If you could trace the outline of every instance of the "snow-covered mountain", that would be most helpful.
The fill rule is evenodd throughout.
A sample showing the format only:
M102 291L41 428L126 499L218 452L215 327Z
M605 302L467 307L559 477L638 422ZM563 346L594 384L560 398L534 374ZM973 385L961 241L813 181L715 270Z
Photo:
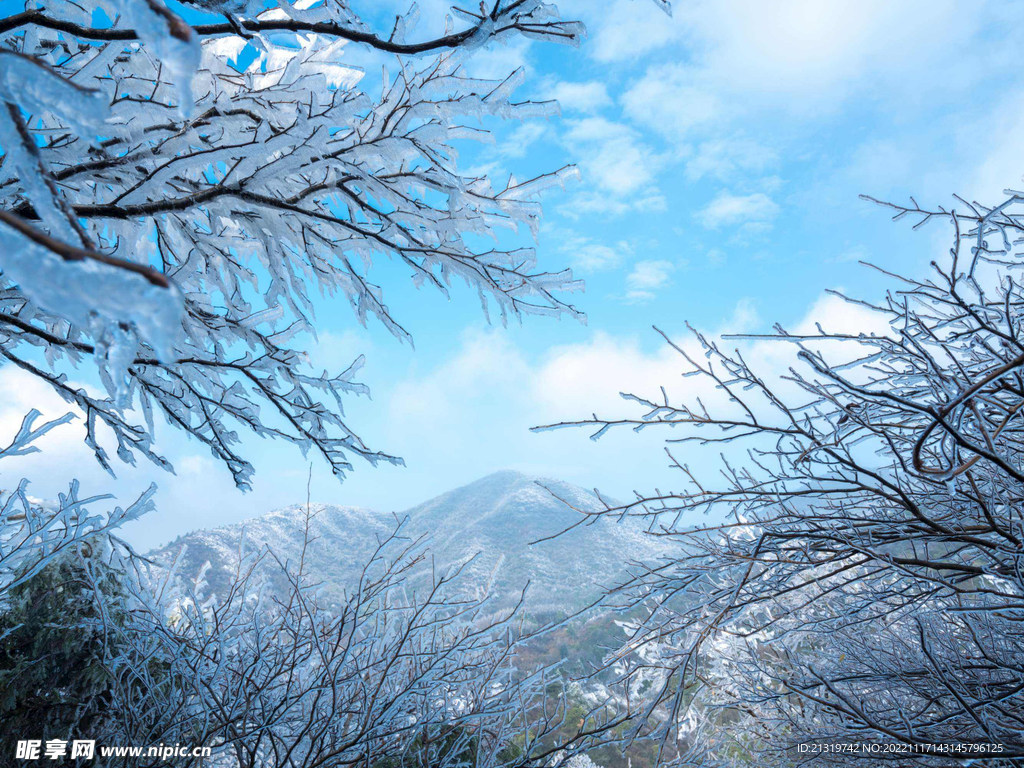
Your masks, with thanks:
M652 561L667 553L672 544L644 534L636 522L600 518L548 541L532 544L578 523L582 517L555 496L584 511L602 508L594 493L564 482L504 470L441 495L397 515L397 519L408 518L406 534L430 536L429 550L438 565L454 564L475 555L461 582L464 588L479 589L493 577L493 592L511 601L529 581L528 605L533 611L573 608L589 602L624 574L625 566L630 560ZM187 545L179 570L185 576L195 575L206 561L212 565L206 577L213 591L223 590L236 564L243 531L247 550L269 547L279 560L296 563L302 550L306 504L288 507L242 523L211 530L197 530L149 554L166 563ZM330 592L338 593L353 584L380 539L395 528L396 515L359 508L312 503L313 522L311 528L315 538L307 549L307 571Z

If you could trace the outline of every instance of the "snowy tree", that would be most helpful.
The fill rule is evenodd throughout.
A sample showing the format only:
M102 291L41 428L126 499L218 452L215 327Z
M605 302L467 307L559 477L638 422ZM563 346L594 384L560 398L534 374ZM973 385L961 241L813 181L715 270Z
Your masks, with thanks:
M202 575L185 584L163 569L150 569L137 558L119 560L139 573L126 582L139 592L125 597L109 615L134 614L130 622L99 620L94 630L111 637L118 656L108 661L114 684L111 708L120 720L107 719L103 739L116 743L183 743L211 745L216 766L373 766L547 766L557 753L574 754L600 742L606 732L623 723L630 713L599 703L570 720L563 683L555 671L518 669L515 654L531 638L522 631L515 608L495 614L489 595L470 599L456 589L466 563L441 570L421 569L427 555L423 539L409 539L400 524L392 536L383 538L357 583L338 606L322 602L302 553L297 563L274 561L291 586L282 593L267 589L260 562L275 556L267 550L241 553L237 574L227 595L207 595Z
M107 513L90 512L90 506L108 500L107 496L81 497L78 481L72 480L67 494L61 494L56 502L42 503L28 496L28 484L23 478L13 490L0 490L0 610L4 610L6 594L32 579L44 569L80 544L110 534L119 526L152 510L155 487L151 487L126 509L118 507ZM68 414L36 427L40 412L33 410L27 414L11 443L0 451L0 460L40 452L33 443L48 432L72 420L74 414Z
M371 315L402 340L411 338L368 273L374 258L385 257L404 263L415 282L447 292L452 279L465 280L504 317L529 313L582 315L559 294L579 287L568 272L537 272L533 249L479 246L503 229L535 231L540 213L534 195L572 175L572 168L494 189L489 179L460 174L456 141L488 138L479 121L486 117L515 119L552 114L556 104L513 101L521 70L498 82L475 80L465 70L466 59L483 45L520 35L575 43L581 26L560 20L547 3L497 2L489 13L465 14L467 29L425 43L405 43L416 15L402 16L387 39L373 36L343 1L253 10L243 5L219 23L191 27L157 2L54 3L3 19L0 144L6 150L0 176L3 359L43 380L86 415L86 441L103 467L112 466L99 426L112 432L118 459L170 465L153 447L155 415L202 441L242 489L249 486L253 466L238 450L238 428L290 441L321 456L341 478L355 455L372 462L401 460L368 447L342 420L340 401L366 391L355 379L363 358L342 372L317 373L291 345L294 334L312 330L312 290L344 296L362 323ZM359 87L363 73L344 64L345 45L353 42L400 54L441 51L435 58L402 57L377 96ZM101 398L69 385L60 375L64 364L87 358L97 363L107 395ZM105 27L92 26L95 11L116 20Z
M113 683L104 661L117 650L102 630L103 622L97 621L103 606L107 607L106 624L123 625L126 616L108 608L114 601L98 601L92 580L97 580L103 594L111 597L119 592L117 573L106 568L102 550L94 550L92 542L68 549L49 562L45 568L11 589L0 617L0 730L7 734L33 734L36 738L71 740L78 734L93 733L103 729L102 721L113 716L110 699ZM87 576L82 562L91 562L91 573Z
M828 764L1017 764L1024 755L1024 633L1022 409L1024 405L1024 295L1020 280L1024 196L1015 194L995 207L958 199L959 210L891 206L897 217L951 224L953 247L927 278L895 277L899 287L877 303L847 299L882 318L884 333L829 333L824 318L811 335L792 335L779 326L769 340L794 346L798 356L789 372L756 372L744 352L696 332L691 344L675 344L693 399L625 394L642 412L624 419L591 419L553 426L589 426L598 438L614 428L673 429L669 457L681 480L679 490L654 492L598 514L640 516L649 522L651 534L677 540L679 557L643 567L618 592L619 606L645 610L625 649L659 681L648 711L667 713L661 738L680 747L693 765L788 765L810 760ZM680 443L730 452L719 482L692 472L677 450ZM824 744L858 744L860 752L813 752ZM700 513L710 513L721 523L695 524Z

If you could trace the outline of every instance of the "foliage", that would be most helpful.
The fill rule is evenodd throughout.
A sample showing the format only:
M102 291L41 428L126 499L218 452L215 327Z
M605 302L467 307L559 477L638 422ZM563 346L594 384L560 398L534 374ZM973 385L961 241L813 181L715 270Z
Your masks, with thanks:
M121 524L137 518L153 509L152 497L155 491L153 486L125 510L119 507L106 514L90 512L90 506L109 497L80 497L78 481L71 481L68 494L61 494L56 503L43 505L31 500L27 493L28 481L22 480L14 489L0 490L0 606L7 593L35 576L50 563L61 557L83 542L107 536ZM72 420L75 415L70 413L39 426L34 426L41 414L33 409L25 417L12 442L0 452L0 459L29 455L40 451L33 443L53 429Z
M381 543L346 602L331 608L322 603L304 561L278 564L291 588L284 594L272 593L258 575L269 551L244 553L229 595L206 595L202 576L186 586L162 569L148 569L128 583L139 592L132 595L133 620L122 627L108 627L120 649L112 708L133 714L119 737L126 743L199 743L213 746L217 763L244 768L269 765L340 766L364 761L369 764L544 766L555 752L586 750L627 717L599 703L568 724L570 704L562 682L547 669L526 670L517 665L517 650L529 641L517 623L515 609L493 618L491 600L462 598L455 586L466 564L418 578L425 555L422 540L407 540L400 529ZM159 686L150 673L154 661L168 661L175 686Z

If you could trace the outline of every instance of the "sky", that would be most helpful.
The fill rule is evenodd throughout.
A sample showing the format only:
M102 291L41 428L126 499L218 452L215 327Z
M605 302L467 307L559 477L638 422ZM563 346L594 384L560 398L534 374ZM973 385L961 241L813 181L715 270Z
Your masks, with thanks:
M405 468L358 465L344 484L290 447L249 438L245 445L258 471L252 492L243 495L201 446L165 429L161 443L176 467L174 476L146 467L120 469L116 481L96 467L73 425L55 431L41 443L44 453L0 466L0 482L25 475L36 497L54 497L68 477L78 476L86 493L113 493L122 505L155 481L159 510L124 532L135 545L147 549L194 528L228 524L306 499L307 480L313 501L397 511L502 468L559 478L624 499L636 490L679 486L657 435L621 431L594 442L581 429L535 434L529 427L591 415L637 415L618 393L657 394L660 384L686 394L679 361L651 326L682 340L688 323L707 332L768 332L776 322L789 329L870 330L875 320L863 310L824 293L831 288L873 299L891 285L860 261L919 276L949 248L949 231L939 224L916 231L858 196L950 206L953 194L995 204L1007 188L1024 188L1024 78L1015 56L1024 41L1024 3L932 0L833 2L678 1L671 20L646 0L561 0L562 15L585 20L590 34L578 50L525 40L483 53L473 65L479 75L500 76L525 68L521 98L558 98L562 116L495 127L496 145L468 149L462 160L469 170L522 179L572 163L580 167L580 181L544 198L545 216L536 248L543 269L571 267L587 288L573 299L589 320L527 318L506 328L487 324L472 290L454 290L450 301L433 291L415 289L400 265L375 265L390 307L415 338L415 348L402 344L379 325L359 326L346 305L322 301L318 308L318 339L305 342L319 368L339 370L360 353L368 358L362 377L373 396L347 404L349 422L371 447L404 457ZM8 367L0 370L0 439L13 432L27 407L64 412L38 385ZM386 0L354 2L380 30L406 5ZM444 27L445 1L420 2L422 38ZM714 472L719 460L716 451L693 446L679 451L699 472ZM751 347L754 361L777 372L790 363L770 343ZM352 61L377 78L382 57L351 47Z

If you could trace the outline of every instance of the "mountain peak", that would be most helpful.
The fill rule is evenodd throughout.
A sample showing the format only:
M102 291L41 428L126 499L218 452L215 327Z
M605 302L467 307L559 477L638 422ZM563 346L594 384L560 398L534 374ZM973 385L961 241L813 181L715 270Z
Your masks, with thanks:
M600 507L600 501L593 492L558 479L525 474L514 470L501 470L446 492L408 510L407 514L415 518L430 514L431 510L469 506L474 507L480 512L498 513L506 510L509 505L528 505L551 512L553 507L559 507L564 513L577 514L565 505L564 501L579 509L594 511Z
M482 487L510 487L531 486L550 479L534 475L530 475L516 470L504 469L491 473L452 490L451 493Z

